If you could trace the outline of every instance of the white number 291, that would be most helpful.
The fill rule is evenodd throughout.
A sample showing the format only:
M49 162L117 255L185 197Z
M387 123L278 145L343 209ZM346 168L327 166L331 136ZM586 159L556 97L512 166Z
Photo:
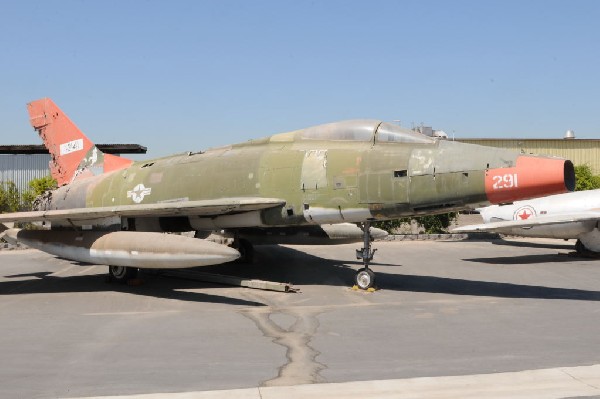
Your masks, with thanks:
M493 189L497 190L498 189L505 189L514 188L518 187L518 175L515 173L513 174L497 175L492 177L493 181Z

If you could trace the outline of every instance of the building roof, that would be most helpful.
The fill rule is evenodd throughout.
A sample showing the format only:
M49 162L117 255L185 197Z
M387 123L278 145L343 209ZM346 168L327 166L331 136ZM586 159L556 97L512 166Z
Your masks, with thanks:
M145 154L147 151L147 147L136 144L97 144L98 149L105 153L112 154ZM48 154L48 150L42 145L0 145L0 154Z

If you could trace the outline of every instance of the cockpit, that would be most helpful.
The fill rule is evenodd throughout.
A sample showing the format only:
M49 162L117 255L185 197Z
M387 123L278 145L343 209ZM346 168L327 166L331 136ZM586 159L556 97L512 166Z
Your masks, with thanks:
M378 143L421 143L425 144L434 143L434 139L417 132L390 123L373 120L350 120L320 125L300 130L294 132L294 140L308 140L341 141L367 142Z

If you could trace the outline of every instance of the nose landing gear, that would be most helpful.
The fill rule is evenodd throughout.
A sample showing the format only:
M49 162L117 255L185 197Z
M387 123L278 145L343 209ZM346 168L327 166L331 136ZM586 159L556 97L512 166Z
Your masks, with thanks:
M364 267L358 270L355 279L356 284L360 289L365 290L374 287L375 281L375 273L369 268L369 264L372 260L377 249L371 249L371 244L372 238L370 234L370 222L366 222L362 223L361 228L363 232L363 248L355 250L357 259L362 259Z

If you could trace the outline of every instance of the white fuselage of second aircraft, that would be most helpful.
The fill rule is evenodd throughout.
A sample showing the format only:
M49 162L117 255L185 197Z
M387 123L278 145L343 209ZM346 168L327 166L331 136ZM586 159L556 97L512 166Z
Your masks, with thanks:
M471 232L478 231L486 231L519 236L568 239L578 239L578 244L591 251L600 252L600 233L598 226L600 219L600 190L589 190L549 196L530 200L518 201L508 205L495 205L478 209L484 221L483 225L466 226L455 231Z

